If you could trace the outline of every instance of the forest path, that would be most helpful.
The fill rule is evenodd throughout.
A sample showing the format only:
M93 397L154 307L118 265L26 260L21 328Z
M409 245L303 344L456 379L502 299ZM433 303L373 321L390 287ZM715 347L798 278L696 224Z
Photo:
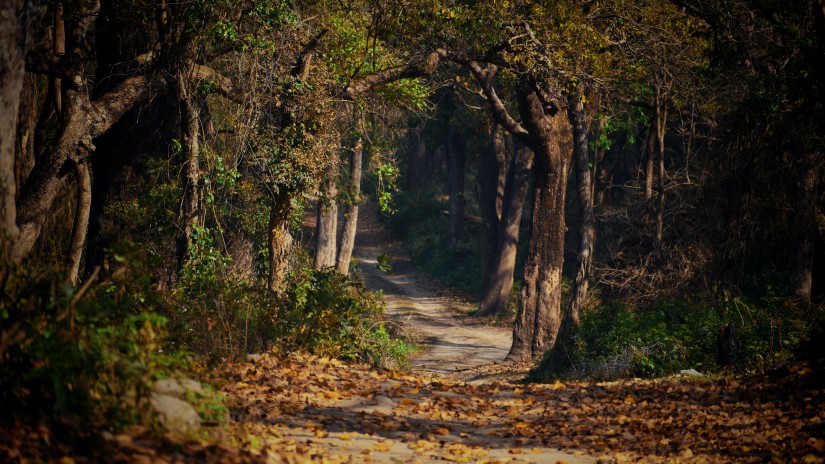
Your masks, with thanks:
M422 351L412 358L413 372L466 381L478 380L485 368L501 363L507 355L512 339L512 330L502 327L487 325L466 315L471 306L462 300L435 294L420 277L410 273L387 273L377 268L377 256L388 251L380 246L361 246L356 248L355 255L367 288L374 291L382 290L388 318L401 326L404 332L410 334Z
M413 339L421 351L412 357L413 372L441 378L466 381L477 381L513 369L501 365L508 352L512 342L512 329L488 324L467 315L475 306L462 298L436 291L432 283L425 278L412 272L409 260L398 242L393 241L380 219L380 213L375 204L369 203L361 208L358 227L359 232L353 256L368 289L383 292L388 318L401 326L403 333ZM393 270L388 273L378 268L377 258L382 253L392 257Z

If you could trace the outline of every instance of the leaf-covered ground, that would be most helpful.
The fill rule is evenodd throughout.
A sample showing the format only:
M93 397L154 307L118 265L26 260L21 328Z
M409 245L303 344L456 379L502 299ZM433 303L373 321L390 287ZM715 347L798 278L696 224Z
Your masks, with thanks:
M59 445L59 433L24 424L0 440L0 461L107 462L355 462L708 462L823 462L825 455L825 409L822 404L825 376L824 366L795 365L774 376L737 380L695 381L675 378L652 381L637 380L607 383L560 383L545 385L492 382L469 384L344 364L330 359L295 354L285 359L264 355L253 361L234 365L213 374L224 383L222 390L231 403L230 431L222 444L171 441L138 431L108 437L102 442Z
M224 392L235 400L233 429L244 447L264 456L287 450L308 458L317 457L336 462L548 462L550 456L566 462L823 462L825 455L825 410L823 406L823 370L800 366L789 369L780 378L762 377L746 380L690 381L675 379L605 383L558 383L547 385L525 385L495 382L471 385L346 365L334 360L297 355L281 360L266 355L254 362L232 367ZM569 454L553 454L550 449L566 450Z

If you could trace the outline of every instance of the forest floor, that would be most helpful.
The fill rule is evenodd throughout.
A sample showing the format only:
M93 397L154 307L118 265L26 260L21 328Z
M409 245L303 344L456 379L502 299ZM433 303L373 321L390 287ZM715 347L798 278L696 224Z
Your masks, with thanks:
M563 463L626 462L789 462L822 463L825 459L825 365L790 364L770 375L746 378L672 378L607 382L557 382L550 384L522 384L525 367L502 364L511 340L509 329L479 323L466 315L469 304L410 272L410 265L377 224L367 224L356 257L368 287L383 289L389 317L425 349L414 358L411 372L406 373L300 354L285 357L263 354L211 373L231 409L227 436L221 443L159 439L148 432L135 431L108 437L108 443L89 454L66 448L66 456L54 460L66 464L87 461L122 462L422 463L435 462ZM374 268L378 253L393 255L393 275ZM42 443L44 433L34 426L20 436Z

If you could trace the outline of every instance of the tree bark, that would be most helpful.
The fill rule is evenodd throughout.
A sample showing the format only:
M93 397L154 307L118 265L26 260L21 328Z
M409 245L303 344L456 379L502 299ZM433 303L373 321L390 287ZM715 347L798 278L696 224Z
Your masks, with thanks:
M184 182L184 194L180 213L184 228L184 242L187 249L180 255L186 258L193 249L192 237L195 229L200 223L200 194L199 190L200 174L200 112L196 101L187 88L186 76L182 70L178 75L175 83L181 118L182 154L186 168Z
M478 178L479 200L482 228L481 234L482 280L482 288L485 292L491 285L494 274L496 250L499 238L499 223L501 216L503 191L506 180L506 160L507 156L501 131L496 123L493 123L489 129L487 146L479 160L479 173ZM501 182L502 178L505 178L505 182Z
M427 161L426 144L422 136L420 129L409 129L406 136L407 164L407 189L411 192L419 191L427 185L429 181L429 169Z
M360 136L356 142L351 153L350 164L350 176L349 197L346 210L344 216L344 221L343 228L337 261L337 268L338 272L344 275L348 275L352 253L354 247L357 230L357 226L360 198L360 188L362 173L363 143Z
M268 247L270 264L269 269L269 287L273 292L280 293L286 288L286 278L290 270L294 239L290 233L289 224L292 209L289 193L281 192L273 199L273 203L270 207L269 228Z
M15 146L17 121L25 72L25 57L32 40L32 34L45 12L46 1L6 0L0 7L0 83L0 241L4 242L8 239L14 241L18 235L17 214L16 206L17 186L15 180Z
M455 243L461 240L464 234L463 226L464 222L465 204L465 191L466 141L463 134L450 125L448 129L448 158L449 162L448 177L449 203L448 238L450 243Z
M325 178L318 204L318 208L316 230L316 238L314 262L314 269L320 270L336 266L337 221L338 211L337 189L336 180L337 168L330 169Z
M89 160L77 164L75 168L75 172L77 184L77 202L72 234L67 262L66 282L75 286L78 282L80 264L86 241L90 215L92 198L91 181L89 169Z
M137 76L127 79L114 89L92 102L88 101L88 91L84 84L75 90L66 91L67 97L64 102L64 121L53 149L39 160L23 187L17 205L19 235L11 250L12 259L19 262L28 255L39 237L42 227L51 211L52 205L64 182L64 176L68 168L67 163L80 163L94 148L92 140L108 130L124 113L149 97L158 84L143 76Z
M573 135L573 148L576 172L577 191L581 215L580 232L580 239L575 276L570 291L570 295L565 310L565 316L560 327L558 336L548 368L549 372L557 372L569 363L568 351L572 348L573 334L578 327L588 291L592 260L595 248L596 235L591 172L589 168L588 132L585 108L581 98L571 97L567 112Z
M806 155L803 170L797 188L796 229L795 246L793 252L796 269L793 273L793 279L791 283L791 287L796 297L807 304L811 301L814 278L814 268L816 252L815 248L817 239L817 191L820 167L814 155Z
M17 130L17 134L15 165L15 186L20 186L24 184L35 164L35 132L37 127L38 113L38 101L37 76L27 73L21 97ZM20 192L18 188L17 192L18 196Z
M507 175L502 206L501 218L498 224L496 249L492 257L492 266L489 270L489 282L484 288L484 295L475 316L499 316L505 314L512 289L514 280L517 250L521 221L529 186L529 180L532 168L532 154L520 149L511 157L511 166L507 171Z
M668 113L667 100L667 95L662 86L657 86L656 91L656 114L657 122L656 127L658 150L658 191L656 225L656 241L661 243L663 235L663 220L665 204L665 177L666 173L665 168L665 148L664 139Z
M522 85L517 88L519 109L535 155L534 165L535 185L531 231L523 280L524 284L519 299L519 308L513 333L513 343L507 358L511 361L521 361L537 359L553 347L562 321L561 300L562 269L564 250L564 208L568 169L572 150L569 124L565 118L546 116L541 100L535 91Z

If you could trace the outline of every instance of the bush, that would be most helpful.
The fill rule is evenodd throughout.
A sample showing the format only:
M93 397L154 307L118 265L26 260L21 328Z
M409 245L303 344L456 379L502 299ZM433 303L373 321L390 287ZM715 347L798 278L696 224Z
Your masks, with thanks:
M179 346L191 350L202 357L209 364L215 364L225 359L237 359L251 352L262 352L268 350L275 338L274 322L278 302L263 284L234 276L230 270L231 260L214 246L214 232L207 228L200 227L195 230L188 252L188 258L180 273L180 278L167 302L165 314L171 321L170 327Z
M798 350L810 344L812 334L821 329L825 320L825 306L803 307L786 298L762 298L761 304L747 304L741 299L734 300L720 311L704 306L697 306L679 302L659 302L652 311L640 311L620 303L608 304L584 313L578 332L574 335L575 344L570 356L571 368L560 375L564 377L604 380L632 377L652 378L673 374L683 369L693 368L704 373L717 373L720 367L717 362L717 342L720 329L733 323L736 329L734 363L729 369L744 374L761 373L780 361L792 359ZM534 380L550 380L545 359L531 375Z
M122 263L111 279L96 285L76 288L60 283L57 272L37 272L28 267L5 263L0 309L0 417L9 422L23 418L62 425L70 432L85 433L98 427L117 428L138 422L146 416L147 394L152 382L184 366L180 360L162 352L165 319L157 314L145 279L136 274L117 254L114 259Z
M280 349L287 351L302 350L316 355L335 357L340 359L365 362L392 368L405 368L408 364L408 357L412 350L410 346L393 336L382 316L384 308L378 297L364 288L363 283L331 270L318 271L305 268L293 277L293 282L279 310L276 328Z
M562 375L569 377L607 380L626 377L655 377L672 374L682 369L694 368L698 370L713 369L715 365L716 343L716 331L719 326L719 320L715 312L705 308L690 308L682 304L662 303L654 311L640 312L621 304L610 304L585 313L578 331L574 338L575 344L571 354L571 369ZM535 374L540 376L544 369L542 363Z

